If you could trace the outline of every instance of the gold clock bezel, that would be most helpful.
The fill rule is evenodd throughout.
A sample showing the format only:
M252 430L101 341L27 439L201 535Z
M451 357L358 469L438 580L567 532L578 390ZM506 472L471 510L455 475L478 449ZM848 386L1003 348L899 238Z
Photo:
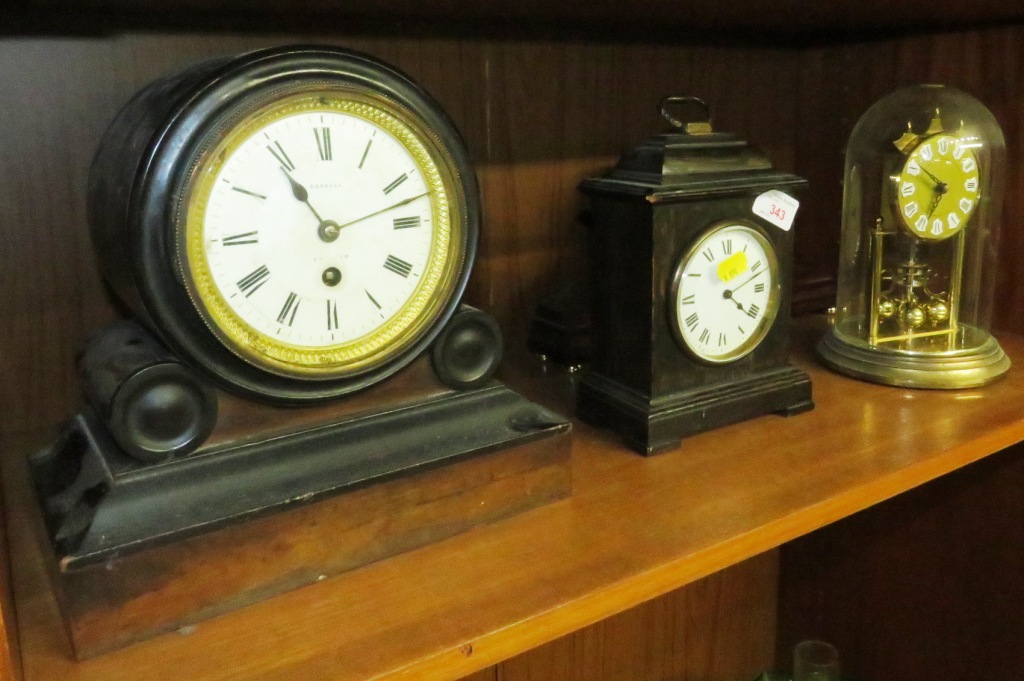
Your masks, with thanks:
M669 292L669 314L670 326L677 341L686 353L695 360L708 365L721 365L734 362L753 352L765 338L774 324L780 307L781 295L780 269L777 251L772 243L759 227L746 219L721 220L706 228L677 261L672 276ZM688 263L704 249L705 244L721 231L729 228L739 228L749 232L761 246L768 260L768 270L772 278L772 282L766 309L758 327L745 342L732 351L719 355L706 355L690 345L682 331L683 321L679 316L679 300L684 272Z
M908 164L917 158L924 145L935 141L942 137L948 137L958 143L962 142L962 138L953 133L943 131L921 138L905 152L906 156L899 165L899 172L890 178L892 185L892 205L898 223L905 232L914 238L930 242L940 242L959 234L964 230L978 208L982 192L980 165L976 156L971 148L964 146L964 156L970 158L975 164L975 173L978 184L975 200L970 210L964 214L956 228L946 230L940 235L931 234L931 230L919 231L905 213L906 206L901 191L902 184L909 177L917 178L907 171ZM964 181L970 176L970 170L957 176Z
M318 84L270 97L220 126L191 164L178 208L176 227L179 269L192 302L207 327L229 350L247 362L280 376L332 379L356 375L388 363L430 329L454 291L465 257L464 200L454 163L440 141L414 113L378 94L358 88ZM352 341L316 348L298 346L281 341L255 329L234 312L212 277L204 246L203 218L214 183L225 162L242 144L271 123L299 113L322 110L356 116L387 132L408 150L425 179L430 191L433 231L429 259L417 287L401 308L374 330Z

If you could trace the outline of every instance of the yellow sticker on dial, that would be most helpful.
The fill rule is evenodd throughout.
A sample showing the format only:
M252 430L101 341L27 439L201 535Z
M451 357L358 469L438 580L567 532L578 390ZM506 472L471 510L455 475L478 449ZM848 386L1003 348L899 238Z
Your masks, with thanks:
M742 274L748 270L748 262L745 252L740 251L730 256L720 263L717 269L717 274L721 281L728 282L732 279Z

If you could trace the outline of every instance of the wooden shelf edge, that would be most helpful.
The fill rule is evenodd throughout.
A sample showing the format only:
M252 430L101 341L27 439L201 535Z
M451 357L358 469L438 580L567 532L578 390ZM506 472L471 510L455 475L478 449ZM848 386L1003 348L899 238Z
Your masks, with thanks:
M190 665L197 680L276 679L331 676L340 680L458 679L696 581L1023 441L1024 421L1009 399L1024 390L1024 378L1016 373L990 387L960 394L938 391L915 392L869 385L826 372L814 363L809 350L821 328L799 322L796 362L808 370L817 389L818 410L788 419L770 416L692 438L678 451L647 459L625 451L610 435L577 423L573 456L576 487L572 497L204 622L187 636L171 634L82 663L72 662L27 524L24 491L17 491L18 466L5 456L4 472L26 681L55 678L99 680L131 667L140 681L158 679L168 668ZM565 385L553 390L550 374L535 385L565 409ZM1012 338L1003 346L1018 364L1024 360L1024 340ZM219 661L233 655L244 662L238 670L224 670ZM917 418L925 415L949 422L947 432ZM761 457L753 461L737 455L746 446ZM878 428L895 417L904 428ZM834 451L827 451L830 437L838 439ZM824 424L832 424L833 434L823 436Z
M373 681L394 681L411 678L429 680L457 679L481 670L651 600L836 522L1024 441L1024 425L992 433L984 448L966 456L959 447L936 460L925 462L897 475L887 476L813 508L814 518L810 525L802 512L750 531L751 542L744 536L664 565L645 575L642 587L632 579L626 579L529 619L461 642L451 647L392 671L373 677ZM899 485L892 484L898 477Z

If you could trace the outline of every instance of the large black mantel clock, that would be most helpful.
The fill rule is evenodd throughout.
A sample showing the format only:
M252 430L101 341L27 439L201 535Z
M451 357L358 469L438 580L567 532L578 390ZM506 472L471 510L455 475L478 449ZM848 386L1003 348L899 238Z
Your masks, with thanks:
M569 423L493 379L503 344L496 320L461 303L475 257L482 210L469 150L437 101L402 72L369 56L332 47L290 46L209 61L148 85L123 107L100 144L89 182L89 223L104 277L134 319L101 329L79 356L87 404L52 445L32 457L32 474L57 582L77 655L88 656L513 513L569 493ZM221 563L247 579L186 583L190 568ZM265 542L284 535L273 559L261 559ZM543 469L527 493L511 482Z
M802 178L777 171L764 156L733 135L713 132L705 103L690 97L670 97L662 102L661 112L679 130L651 138L624 156L609 174L581 183L592 204L592 306L595 358L578 389L578 412L585 420L614 429L634 448L647 455L676 446L687 435L767 413L793 414L813 407L809 378L787 362L793 243L792 223L799 203L795 197L807 184ZM697 122L682 123L671 112L701 109Z
M234 391L279 402L311 402L375 384L405 366L431 342L458 305L475 255L480 209L474 172L459 134L441 108L422 88L394 69L369 57L336 49L295 47L259 52L204 64L145 88L123 109L103 140L90 179L90 221L104 274L122 299L173 350Z

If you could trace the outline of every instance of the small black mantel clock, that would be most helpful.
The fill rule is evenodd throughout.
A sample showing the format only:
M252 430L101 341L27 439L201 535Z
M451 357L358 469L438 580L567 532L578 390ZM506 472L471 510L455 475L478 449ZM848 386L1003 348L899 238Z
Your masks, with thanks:
M672 96L662 101L660 111L679 131L655 136L625 155L606 176L585 180L580 189L590 197L593 215L591 244L594 362L578 387L577 408L583 420L615 429L638 452L650 454L677 446L681 437L767 413L793 414L813 408L809 378L787 362L793 243L792 222L799 204L795 197L807 184L802 178L774 170L766 158L736 136L712 131L707 105L697 98ZM672 111L694 120L684 123Z

